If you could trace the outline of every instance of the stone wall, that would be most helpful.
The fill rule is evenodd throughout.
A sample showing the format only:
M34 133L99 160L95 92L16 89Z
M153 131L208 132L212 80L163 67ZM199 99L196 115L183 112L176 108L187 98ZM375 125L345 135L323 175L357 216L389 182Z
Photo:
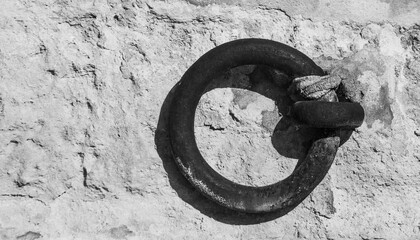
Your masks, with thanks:
M420 24L420 7L418 1L346 1L232 0L147 1L137 0L59 0L2 0L0 11L0 239L394 239L420 239ZM334 163L325 179L302 204L285 216L243 214L224 209L201 196L180 174L170 154L166 123L172 88L191 64L207 51L230 40L250 37L270 39L290 45L306 54L327 71L340 67L348 70L350 78L342 83L350 96L366 108L366 120L340 148ZM245 66L221 74L219 82L202 97L196 115L196 137L201 152L211 166L230 180L247 185L261 186L275 182L289 175L298 161L305 156L315 130L295 126L283 116L290 103L283 89L274 84L265 67Z

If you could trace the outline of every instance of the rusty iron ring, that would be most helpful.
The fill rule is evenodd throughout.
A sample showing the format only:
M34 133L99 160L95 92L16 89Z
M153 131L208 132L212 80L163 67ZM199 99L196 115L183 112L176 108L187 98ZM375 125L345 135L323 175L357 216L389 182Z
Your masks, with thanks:
M309 58L299 51L288 46L274 41L261 39L242 39L226 43L211 50L198 59L186 72L176 87L170 109L169 118L169 135L174 158L183 175L188 179L190 183L204 195L219 204L228 208L244 212L256 213L277 211L288 212L302 202L323 179L331 166L340 143L339 129L328 130L329 134L314 141L305 159L296 167L291 175L285 179L270 185L259 187L246 186L232 182L215 171L205 160L198 149L194 134L194 121L196 108L201 97L212 80L220 74L232 68L243 65L265 65L282 71L293 78L310 75L324 75L324 71Z

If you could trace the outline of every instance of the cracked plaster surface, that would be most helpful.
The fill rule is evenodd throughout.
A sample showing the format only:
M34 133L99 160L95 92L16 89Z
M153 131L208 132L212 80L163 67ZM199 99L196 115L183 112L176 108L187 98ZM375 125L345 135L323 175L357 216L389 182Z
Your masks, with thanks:
M337 239L420 239L420 28L417 17L403 17L405 9L418 13L416 2L381 1L373 13L355 1L350 4L359 7L347 12L341 1L333 2L335 13L323 7L324 0L280 7L279 2L260 1L258 6L243 1L229 1L227 5L214 1L201 2L120 0L97 1L5 0L0 9L0 205L0 239ZM208 50L231 40L250 37L271 39L290 45L306 54L327 71L337 68L344 68L350 75L340 88L353 101L360 102L366 109L366 121L341 147L327 177L302 204L280 219L250 216L225 210L203 198L180 174L170 154L165 118L172 88L192 63ZM247 65L221 74L219 81L202 98L197 110L195 132L199 148L210 165L228 179L247 185L266 185L286 177L292 172L298 160L305 156L315 130L293 126L285 116L290 102L284 90L274 83L269 69Z

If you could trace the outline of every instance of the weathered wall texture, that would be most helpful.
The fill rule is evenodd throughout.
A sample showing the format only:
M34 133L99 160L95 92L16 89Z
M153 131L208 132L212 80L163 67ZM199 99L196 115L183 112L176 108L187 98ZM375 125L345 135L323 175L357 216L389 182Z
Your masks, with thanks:
M227 1L227 6L218 0L209 1L75 0L1 0L0 13L0 239L420 239L420 44L419 5L418 1L304 1L297 5L294 1ZM254 216L236 213L219 207L196 192L180 174L170 156L166 128L166 119L171 89L193 62L211 48L231 40L250 37L272 39L292 46L305 53L326 70L340 66L349 70L351 76L346 82L354 99L361 102L367 111L366 121L342 146L327 177L305 201L290 213L280 218L274 215ZM313 130L293 127L282 115L289 104L283 90L273 85L264 69L247 66L223 75L220 85L203 97L196 115L196 135L201 151L211 165L230 180L249 185L265 185L279 180L290 174L297 161L305 155Z

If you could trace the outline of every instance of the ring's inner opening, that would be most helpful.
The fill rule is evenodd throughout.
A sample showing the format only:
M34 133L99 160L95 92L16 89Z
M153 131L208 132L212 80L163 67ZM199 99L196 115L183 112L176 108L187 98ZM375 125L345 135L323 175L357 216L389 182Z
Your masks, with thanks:
M195 136L199 150L206 161L213 169L231 181L248 186L265 186L279 181L289 176L293 171L299 160L303 160L312 142L313 138L317 135L316 130L297 125L290 117L286 116L289 109L293 103L287 95L287 86L290 79L279 72L262 66L243 66L233 69L216 79L201 98L195 114Z

